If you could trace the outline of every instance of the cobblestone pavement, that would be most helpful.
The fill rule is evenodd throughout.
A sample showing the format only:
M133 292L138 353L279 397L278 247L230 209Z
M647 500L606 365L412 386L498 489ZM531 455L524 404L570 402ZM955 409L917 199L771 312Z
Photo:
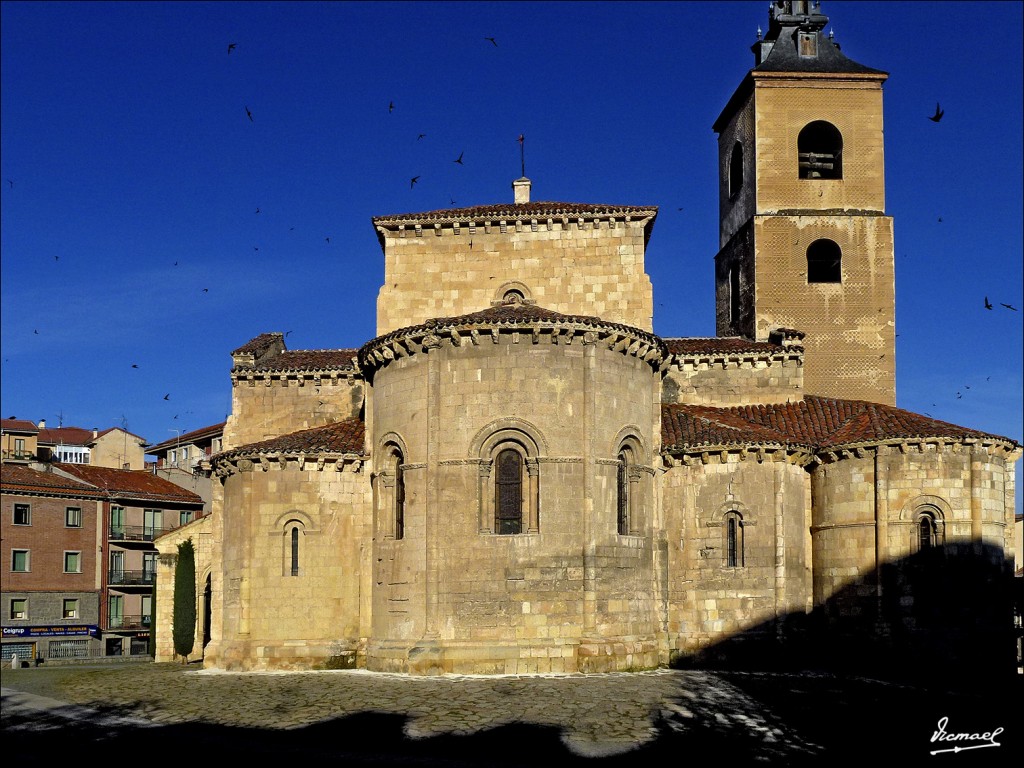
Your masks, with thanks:
M93 745L98 753L132 744L160 744L166 749L200 745L208 753L261 756L296 753L339 758L346 765L533 765L555 758L562 764L681 764L683 756L727 758L729 764L813 765L864 752L867 757L885 742L887 755L926 759L934 745L929 740L941 716L951 718L950 730L990 731L1003 726L1000 746L957 755L957 768L970 764L995 765L1012 753L1019 759L1020 680L1007 681L1017 707L993 708L989 693L964 694L836 676L667 670L597 675L484 677L466 676L415 677L359 671L230 674L175 664L134 664L125 666L40 668L2 671L4 754L34 755L51 748Z

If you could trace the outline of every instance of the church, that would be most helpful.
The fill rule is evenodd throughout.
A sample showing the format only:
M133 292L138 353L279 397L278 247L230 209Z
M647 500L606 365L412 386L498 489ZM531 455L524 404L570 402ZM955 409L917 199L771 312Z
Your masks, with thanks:
M644 261L657 207L534 201L528 177L512 181L512 202L375 217L386 277L377 299L377 336L356 349L288 350L283 333L264 333L232 351L232 407L220 451L207 462L213 478L212 513L158 539L156 659L171 661L176 548L188 538L196 548L197 620L194 659L223 670L355 668L412 674L594 673L648 669L699 661L847 654L866 659L965 659L1014 665L1009 596L1017 442L896 408L893 220L885 212L882 88L888 74L848 59L828 36L818 2L773 2L767 31L753 46L755 62L712 126L718 137L720 245L715 261L715 338L664 337L653 334L653 292Z

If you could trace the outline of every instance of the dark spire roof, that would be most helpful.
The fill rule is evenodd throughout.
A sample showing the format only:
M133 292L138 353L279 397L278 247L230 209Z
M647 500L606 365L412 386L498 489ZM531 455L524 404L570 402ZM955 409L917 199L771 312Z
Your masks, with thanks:
M769 28L763 39L758 40L752 48L755 55L755 71L780 72L803 72L885 74L881 71L860 64L848 58L842 53L838 44L824 34L823 30L830 20L820 12L820 2L792 1L771 3L769 14Z

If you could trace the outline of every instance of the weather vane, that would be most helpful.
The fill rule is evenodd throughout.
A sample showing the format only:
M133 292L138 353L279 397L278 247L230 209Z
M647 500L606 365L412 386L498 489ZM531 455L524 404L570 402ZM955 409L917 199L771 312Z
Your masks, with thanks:
M520 134L517 140L520 145L521 161L521 177L526 178L525 169L524 139L524 134Z

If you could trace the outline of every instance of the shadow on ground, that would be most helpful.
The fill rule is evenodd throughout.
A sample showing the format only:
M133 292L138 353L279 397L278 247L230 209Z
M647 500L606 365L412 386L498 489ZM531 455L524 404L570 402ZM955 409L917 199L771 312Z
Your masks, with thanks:
M763 672L718 672L722 678L761 706L755 714L748 709L703 711L684 698L669 702L652 718L658 734L651 742L626 753L603 757L583 757L569 749L558 728L520 723L506 725L469 735L441 735L416 739L406 736L406 715L365 712L290 730L258 729L196 723L151 726L125 723L136 711L131 707L99 708L85 712L79 706L25 714L4 705L2 750L6 760L74 755L75 760L113 760L129 755L265 761L280 758L326 759L339 766L483 766L537 768L542 765L606 767L694 765L706 760L732 766L759 765L809 766L831 764L851 765L873 760L903 760L905 765L995 766L1020 764L1022 746L1019 722L1024 680L1020 675L995 691L969 693L928 689L825 674L794 675ZM949 718L946 731L978 733L1004 727L998 746L931 755L931 751L969 743L932 743L931 738L941 717Z

